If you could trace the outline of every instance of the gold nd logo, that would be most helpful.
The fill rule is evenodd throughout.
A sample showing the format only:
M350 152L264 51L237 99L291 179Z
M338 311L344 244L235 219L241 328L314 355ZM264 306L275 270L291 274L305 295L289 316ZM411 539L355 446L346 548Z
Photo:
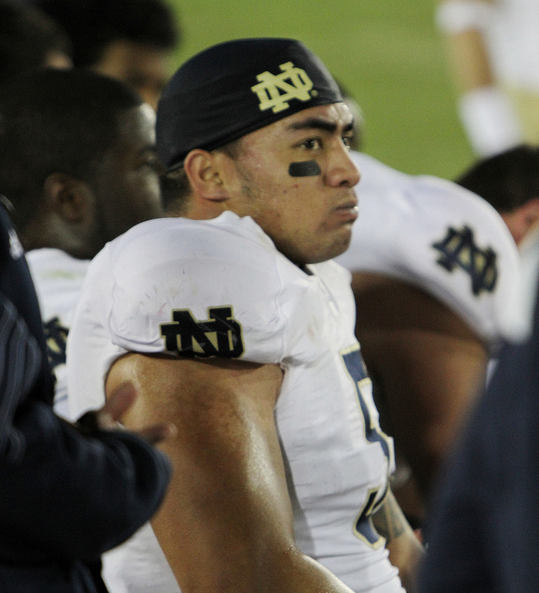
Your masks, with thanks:
M314 85L306 72L302 69L294 67L293 62L287 62L279 66L283 74L274 75L267 71L257 75L258 84L251 87L252 91L257 94L260 102L260 110L263 111L271 108L275 114L289 108L289 100L296 99L306 102L311 98L310 91Z

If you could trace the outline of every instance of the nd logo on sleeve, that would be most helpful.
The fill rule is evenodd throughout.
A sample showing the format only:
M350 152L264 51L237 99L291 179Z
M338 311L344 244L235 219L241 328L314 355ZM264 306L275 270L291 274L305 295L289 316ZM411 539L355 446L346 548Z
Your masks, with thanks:
M309 93L313 87L313 83L305 71L294 66L293 62L285 62L278 67L283 71L278 76L266 71L256 76L259 83L250 88L256 95L257 93L260 103L259 107L262 112L271 108L275 114L289 108L289 101L296 99L305 102L311 99L317 92Z
M472 292L475 296L480 295L482 291L493 292L496 286L498 274L496 253L489 247L482 249L477 246L472 229L465 225L460 229L449 227L444 239L432 245L440 254L437 263L451 273L456 267L461 269L470 275Z
M232 307L214 307L208 309L209 320L203 321L197 321L189 309L175 310L172 313L173 322L160 324L161 336L165 341L165 350L189 358L198 357L206 358L213 356L228 358L238 358L244 353L241 326L232 316Z

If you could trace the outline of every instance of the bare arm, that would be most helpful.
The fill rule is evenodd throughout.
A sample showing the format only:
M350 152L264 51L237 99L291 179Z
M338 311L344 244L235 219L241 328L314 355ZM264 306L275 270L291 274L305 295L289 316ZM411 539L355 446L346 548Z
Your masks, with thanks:
M386 547L389 552L389 558L392 564L398 568L401 581L407 593L413 593L416 589L416 581L418 564L424 554L424 548L412 530L392 492L390 490L382 506L373 517L373 523L378 533L386 539Z
M152 522L155 532L183 593L226 592L242 593L267 592L351 593L349 589L322 567L299 552L294 543L292 515L279 444L274 423L274 407L283 377L279 367L213 359L205 362L132 354L117 361L108 377L107 392L127 380L132 381L141 395L124 420L129 428L169 421L177 426L177 435L162 445L172 460L175 471L165 502Z
M504 150L520 142L522 135L521 126L514 106L503 88L497 81L486 34L496 6L494 0L440 0L437 15L438 25L442 32L450 72L459 97L458 104L460 118L472 147L479 156L486 156Z
M450 448L466 412L482 383L487 361L487 352L482 342L457 314L429 295L405 283L375 274L355 273L352 282L357 306L357 318L356 333L361 344L363 357L369 371L382 391L396 445L406 455L424 496L428 494L440 464Z
M494 85L495 81L492 67L482 28L475 26L471 26L451 31L445 28L444 35L445 47L450 68L458 93L465 93L483 87ZM484 2L486 6L491 4L489 0L476 0ZM439 0L440 5L447 3L451 0Z

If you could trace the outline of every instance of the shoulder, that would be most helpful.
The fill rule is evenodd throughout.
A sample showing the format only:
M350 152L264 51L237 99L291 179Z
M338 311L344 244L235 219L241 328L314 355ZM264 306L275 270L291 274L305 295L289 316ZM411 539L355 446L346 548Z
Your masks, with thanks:
M364 271L384 274L419 287L440 300L461 315L488 340L507 333L509 324L508 305L514 301L518 279L519 258L517 248L499 214L483 199L449 181L427 176L413 177L407 176L390 191L360 197L360 217L354 228L351 247L341 262L352 271Z
M26 255L27 261L45 319L51 314L74 306L87 273L91 261L76 259L58 249L44 248L29 251Z
M458 228L469 227L478 241L495 242L500 248L515 252L514 243L501 217L485 200L449 181L429 176L398 176L391 179L369 178L362 191L361 182L358 188L360 215L353 228L353 236L349 254L340 261L349 268L369 266L372 260L402 260L402 248L405 253L415 249L431 251L431 243L436 242L449 227Z
M176 266L178 261L209 264L213 261L235 261L240 267L251 261L251 252L257 260L261 257L270 259L274 258L275 250L272 241L251 218L241 218L228 211L219 217L211 220L193 220L182 218L165 218L148 221L140 224L109 244L108 249L108 263L116 275L127 271L126 266L130 268L132 273L137 273L142 268L154 268L156 264L162 267L172 260Z
M83 295L84 306L93 309L116 343L127 350L147 352L170 351L187 356L193 348L202 356L243 356L253 361L277 362L282 355L289 316L297 312L302 298L311 288L308 277L279 253L269 238L253 220L226 213L217 219L202 221L175 218L150 221L141 224L107 246L93 261ZM243 341L241 352L234 341L240 334ZM206 339L203 335L215 332L215 338ZM221 329L226 340L217 337Z
M45 248L28 251L26 257L29 268L38 291L52 292L66 290L73 286L80 287L87 273L90 264L90 260L82 260L74 258L65 252L58 249Z

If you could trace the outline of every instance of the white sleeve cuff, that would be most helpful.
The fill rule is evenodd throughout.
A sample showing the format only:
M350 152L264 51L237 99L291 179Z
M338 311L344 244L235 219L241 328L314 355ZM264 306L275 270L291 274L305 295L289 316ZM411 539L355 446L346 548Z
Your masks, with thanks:
M481 30L488 26L490 20L493 12L493 7L490 3L480 0L446 0L438 6L435 15L435 21L438 28L445 33L452 34L456 34L473 29L477 29Z
M497 88L489 86L470 91L461 96L458 106L460 118L465 129L470 143L474 151L480 156L489 156L503 151L522 142L522 131L513 107L507 97Z

